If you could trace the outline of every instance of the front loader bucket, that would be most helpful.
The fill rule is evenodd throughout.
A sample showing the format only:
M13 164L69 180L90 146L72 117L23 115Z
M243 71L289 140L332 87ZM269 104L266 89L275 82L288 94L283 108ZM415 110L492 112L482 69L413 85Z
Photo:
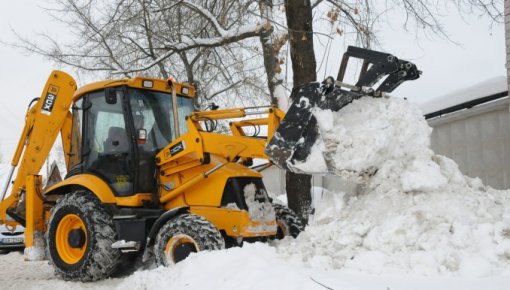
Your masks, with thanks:
M317 121L313 115L313 108L319 108L323 110L329 109L333 111L338 111L353 101L364 96L381 97L393 90L405 81L417 79L421 73L414 64L404 60L400 60L390 54L349 46L343 57L337 80L329 77L321 83L313 82L294 89L290 97L292 103L280 125L266 147L266 153L271 161L279 167L290 171L303 173L292 167L297 162L305 162L310 154L312 147L319 136ZM343 80L350 56L364 60L358 80L355 85L345 84ZM376 90L372 88L376 83L381 83Z

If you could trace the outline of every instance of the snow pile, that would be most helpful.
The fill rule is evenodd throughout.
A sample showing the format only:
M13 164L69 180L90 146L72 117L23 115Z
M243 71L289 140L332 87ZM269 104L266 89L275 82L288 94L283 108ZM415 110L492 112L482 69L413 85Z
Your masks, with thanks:
M267 198L266 192L262 189L258 190L254 183L249 183L251 184L246 185L243 190L249 214L251 220L256 221L274 221L275 217L275 213L273 208L271 204Z
M422 275L434 275L452 273L468 276L485 276L510 270L510 193L484 187L480 180L463 176L454 161L442 156L434 155L429 146L430 129L417 108L403 100L364 98L354 102L337 113L325 111L316 113L322 136L315 146L314 156L301 166L308 169L314 167L324 151L324 163L333 164L337 173L351 180L364 181L363 187L357 195L351 196L341 193L326 192L316 211L316 215L304 232L295 240L284 240L278 247L280 253L291 257L299 257L309 265L326 269L337 268L354 269L369 273L410 273Z
M165 286L175 289L321 289L321 287L313 282L306 273L306 268L300 267L299 263L293 264L288 263L278 257L275 249L265 244L258 243L254 244L247 244L242 248L231 248L226 250L209 252L202 252L198 254L193 254L184 261L168 268L162 267L153 270L139 271L128 277L115 287L117 289L160 289Z
M337 112L315 108L314 113L319 127L320 137L314 145L307 162L295 165L296 168L305 172L325 173L330 172L352 181L360 182L371 175L389 159L396 160L405 160L421 154L431 155L430 138L431 129L424 120L418 108L411 106L404 100L396 98L382 99L375 99L371 97L365 97L355 101Z
M258 189L254 183L250 183L245 186L243 190L245 198L245 201L248 207L248 212L251 220L259 223L256 225L250 225L248 228L249 231L254 232L272 232L276 230L276 224L274 224L275 216L275 212L266 192L262 187Z

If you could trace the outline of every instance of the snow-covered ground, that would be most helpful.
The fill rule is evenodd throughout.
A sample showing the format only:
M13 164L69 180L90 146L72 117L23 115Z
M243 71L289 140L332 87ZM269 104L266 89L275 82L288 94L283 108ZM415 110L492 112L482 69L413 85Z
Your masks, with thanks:
M173 267L139 271L130 276L86 284L61 281L54 277L48 262L24 262L21 254L15 253L0 256L0 286L4 289L159 289L163 288L186 289L466 289L509 289L510 281L510 192L494 190L483 185L479 179L463 176L454 162L446 157L435 155L430 148L430 129L416 107L400 99L379 99L365 98L355 101L340 112L316 111L322 136L317 142L311 159L299 166L302 170L332 171L348 179L364 183L362 189L356 195L348 195L340 190L325 191L307 228L297 239L290 238L268 244L257 243L220 251L199 253Z
M326 270L304 266L301 262L283 257L270 245L256 243L237 248L213 252L204 252L193 256L176 266L136 272L131 276L123 278L114 278L92 283L68 282L60 280L53 276L51 267L46 261L36 262L23 261L23 255L17 252L0 256L0 289L45 289L49 290L86 289L152 289L156 290L165 289L255 289L276 289L280 290L319 289L363 290L374 289L382 290L439 289L460 289L464 290L477 289L508 289L510 276L472 277L436 276L430 277L396 274L376 275L350 270Z

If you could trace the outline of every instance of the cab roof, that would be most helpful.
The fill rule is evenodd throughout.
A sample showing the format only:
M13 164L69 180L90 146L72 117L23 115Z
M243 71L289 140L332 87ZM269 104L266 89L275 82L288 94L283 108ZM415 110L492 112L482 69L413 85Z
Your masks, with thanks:
M91 92L111 87L127 86L129 87L156 91L168 93L172 93L172 90L168 80L152 78L137 76L138 77L127 79L129 78L108 80L91 83L83 86L77 89L73 97L73 102L85 94ZM196 92L194 87L190 85L176 82L174 82L177 94L184 96L191 97L195 97Z

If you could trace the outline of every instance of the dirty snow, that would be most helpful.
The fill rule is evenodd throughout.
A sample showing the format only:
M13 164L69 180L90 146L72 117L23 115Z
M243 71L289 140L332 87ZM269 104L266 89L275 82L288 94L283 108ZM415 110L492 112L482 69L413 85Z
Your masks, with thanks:
M231 202L233 203L229 203L224 206L223 207L223 208L235 210L239 210L239 208L235 202Z
M256 221L274 221L275 217L275 212L272 206L267 197L267 193L262 189L258 190L253 182L247 185L243 188L246 203L248 207L248 212L251 220ZM271 231L276 229L274 227L268 230Z
M45 245L44 235L40 232L38 231L34 233L34 244L32 247L28 247L24 249L24 255L26 260L31 261L41 261L45 259Z
M479 179L463 176L454 162L446 157L435 155L429 148L430 130L416 107L402 100L363 98L344 108L341 113L315 111L324 137L312 152L315 158L301 166L323 170L334 169L345 178L363 184L357 194L349 195L338 190L334 191L321 190L322 199L316 203L316 211L305 231L296 239L289 238L269 244L247 244L243 247L195 254L183 262L168 268L138 271L129 277L111 279L87 284L60 281L56 278L47 262L24 262L21 254L16 252L0 256L0 284L3 289L160 289L164 288L187 289L322 289L326 287L336 289L507 289L510 282L510 193L485 187ZM252 198L247 202L255 202L256 188L247 186L245 193ZM322 160L322 169L316 164Z

